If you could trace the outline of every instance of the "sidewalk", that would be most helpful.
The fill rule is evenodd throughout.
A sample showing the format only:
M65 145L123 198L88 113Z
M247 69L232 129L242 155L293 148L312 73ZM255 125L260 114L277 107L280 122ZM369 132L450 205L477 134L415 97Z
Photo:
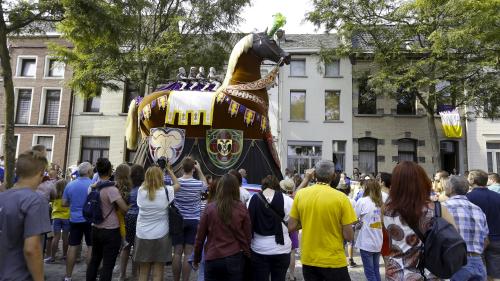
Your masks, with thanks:
M65 265L63 260L59 260L54 264L45 264L45 271L46 281L62 281L65 273ZM349 268L349 271L352 281L361 281L366 280L364 276L362 264L358 254L355 258L355 262L359 265L355 268ZM75 265L73 276L73 281L84 281L86 272L85 273L86 267L83 261ZM297 280L301 281L303 280L301 266L300 261L297 261L296 274ZM167 281L173 280L171 266L166 266L165 279ZM195 281L197 276L197 272L192 272L190 280ZM119 281L119 273L117 272L112 275L114 276L113 281ZM383 277L385 272L383 264L381 264L380 271ZM128 276L132 276L130 274L131 267L129 263L128 270ZM133 281L130 277L128 280Z

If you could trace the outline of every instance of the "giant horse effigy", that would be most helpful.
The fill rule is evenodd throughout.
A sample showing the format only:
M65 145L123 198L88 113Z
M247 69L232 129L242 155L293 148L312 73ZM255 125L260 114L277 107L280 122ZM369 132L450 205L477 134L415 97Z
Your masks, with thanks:
M147 167L162 157L166 158L175 171L180 169L180 163L185 156L190 156L196 159L207 174L219 176L231 169L243 168L249 171L248 182L259 183L261 179L267 175L273 174L281 178L280 166L269 125L268 113L269 103L267 89L273 86L279 71L279 67L290 62L290 55L281 49L267 31L249 34L241 39L234 47L231 53L224 81L216 90L209 90L218 86L211 87L192 83L188 85L170 84L143 98L137 98L130 104L127 121L126 136L128 149L137 150L134 162ZM264 60L274 61L276 65L265 77L261 78L261 65Z

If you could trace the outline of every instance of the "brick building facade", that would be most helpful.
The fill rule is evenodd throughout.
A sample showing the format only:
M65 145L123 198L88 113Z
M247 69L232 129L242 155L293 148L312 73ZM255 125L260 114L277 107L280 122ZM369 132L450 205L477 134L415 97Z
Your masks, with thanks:
M21 152L29 149L36 144L44 144L47 148L49 162L57 164L62 167L66 167L67 142L70 125L70 109L72 102L72 92L65 83L72 75L71 70L62 63L53 58L48 47L49 42L61 44L70 47L68 43L56 36L45 36L9 38L11 60L15 97L15 133L17 141L16 156ZM3 140L4 120L4 115L0 114L0 140ZM0 108L4 108L4 88L0 87ZM0 155L3 155L3 148L0 148Z

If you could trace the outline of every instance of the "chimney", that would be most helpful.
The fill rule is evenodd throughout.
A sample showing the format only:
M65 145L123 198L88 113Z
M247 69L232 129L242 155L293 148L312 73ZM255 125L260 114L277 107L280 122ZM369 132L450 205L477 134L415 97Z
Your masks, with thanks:
M278 39L278 41L282 42L281 41L285 42L286 40L285 35L285 31L282 29L280 29L276 31L276 35Z

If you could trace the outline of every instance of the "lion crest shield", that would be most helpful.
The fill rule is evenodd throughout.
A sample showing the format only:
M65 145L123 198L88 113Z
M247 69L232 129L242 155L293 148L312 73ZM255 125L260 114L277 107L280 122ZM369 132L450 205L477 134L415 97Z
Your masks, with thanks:
M206 143L208 156L212 163L217 167L222 169L226 169L230 168L237 162L241 155L243 147L243 131L239 130L223 129L213 129L211 130L207 130Z

